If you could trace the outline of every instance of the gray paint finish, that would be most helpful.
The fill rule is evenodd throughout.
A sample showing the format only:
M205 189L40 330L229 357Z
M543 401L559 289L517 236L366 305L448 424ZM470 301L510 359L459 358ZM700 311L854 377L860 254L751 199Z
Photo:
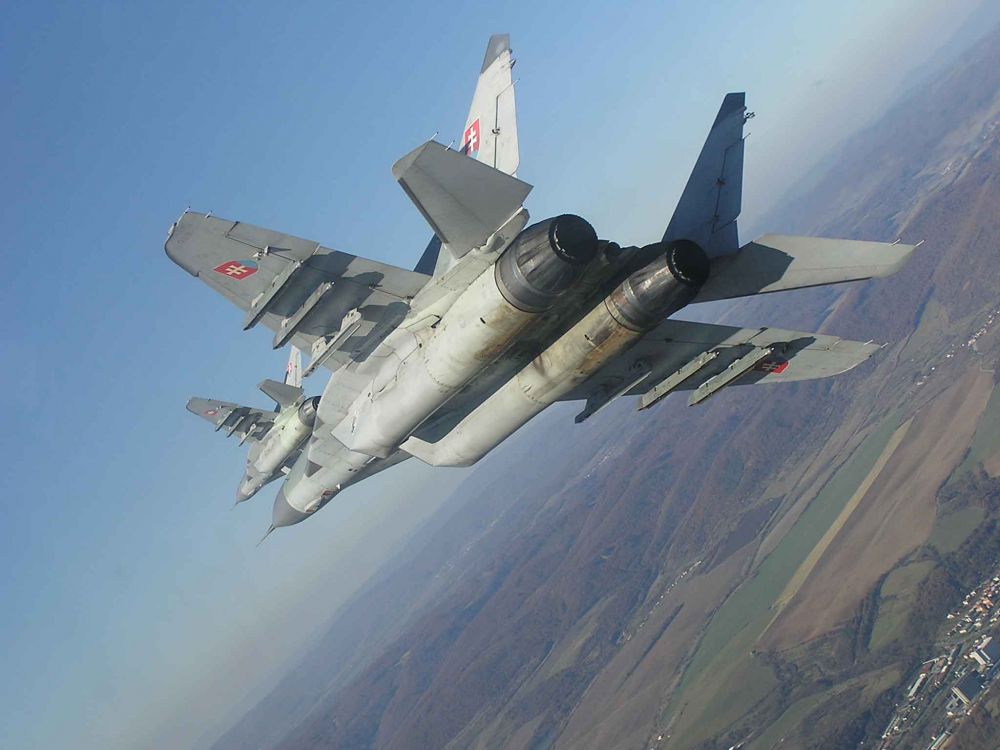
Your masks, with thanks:
M693 391L692 405L730 386L791 382L830 376L853 368L881 347L822 334L759 327L744 328L685 321L672 317L687 304L870 278L896 272L915 249L908 245L769 235L739 247L737 222L741 207L746 106L742 92L725 96L662 239L644 247L620 247L612 242L590 243L577 268L541 302L525 306L511 290L511 278L564 278L554 264L568 261L548 221L527 227L526 199L532 187L512 175L520 162L508 35L490 37L459 151L429 141L395 162L393 175L435 233L415 272L383 264L276 231L188 211L170 228L165 252L176 263L247 313L246 328L259 324L275 332L274 346L289 342L313 355L307 375L321 365L332 372L321 396L307 401L298 385L264 381L260 386L279 406L272 412L221 401L193 398L187 408L252 446L238 500L254 494L267 480L285 478L273 508L273 528L295 524L315 513L344 489L413 456L435 465L466 465L479 459L554 401L586 400L579 422L619 397L642 397L638 406L647 408L674 391Z

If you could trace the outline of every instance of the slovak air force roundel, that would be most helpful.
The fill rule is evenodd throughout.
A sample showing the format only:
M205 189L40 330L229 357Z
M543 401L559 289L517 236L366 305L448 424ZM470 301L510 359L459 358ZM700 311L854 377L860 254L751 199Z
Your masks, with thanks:
M258 267L255 262L248 260L229 260L212 269L217 273L236 280L242 280L252 275L257 272Z
M480 132L480 119L476 118L464 131L462 151L467 155L473 158L476 158L480 149L481 141Z

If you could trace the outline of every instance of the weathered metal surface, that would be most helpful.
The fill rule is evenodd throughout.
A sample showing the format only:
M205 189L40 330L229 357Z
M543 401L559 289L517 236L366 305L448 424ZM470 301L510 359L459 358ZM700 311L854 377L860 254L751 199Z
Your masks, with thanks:
M494 268L486 269L456 300L433 328L412 333L403 328L386 340L380 366L367 390L359 395L345 416L333 430L333 434L347 449L372 456L387 457L408 435L474 377L495 361L542 311L575 282L597 251L597 239L591 226L578 217L562 217L537 224L523 232L505 252L498 263L530 263L532 273L507 279L520 279L513 291L529 298L530 305L515 296L515 303L511 301L511 291ZM557 245L555 228L560 220L576 231Z
M583 410L575 416L574 421L578 424L593 416L619 397L636 387L650 376L651 372L649 363L645 360L640 359L632 364L629 371L630 377L624 379L614 387L608 387L588 399Z
M466 417L442 439L432 445L411 436L401 448L431 465L465 466L473 464L549 405L590 377L608 362L618 357L636 343L648 329L656 324L649 311L667 315L682 307L697 290L696 286L681 281L659 256L628 277L581 319Z

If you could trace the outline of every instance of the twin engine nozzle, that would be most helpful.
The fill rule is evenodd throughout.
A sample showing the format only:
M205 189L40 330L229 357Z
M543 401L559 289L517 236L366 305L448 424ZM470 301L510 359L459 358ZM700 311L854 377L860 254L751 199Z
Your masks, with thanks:
M692 301L709 276L709 261L702 249L692 242L657 243L634 251L621 275L628 274L595 306L463 419L440 440L432 444L411 436L403 445L403 449L432 465L467 466L473 464L549 405L557 401L635 344L663 320ZM564 280L563 272L570 262L560 259L553 242L540 265L546 271L535 278ZM519 282L530 277L520 263L521 254L513 254L514 261L508 264L506 274L499 266L495 277L501 289L510 292L509 278ZM589 236L574 226L574 237ZM578 244L588 253L590 245L589 240ZM553 284L545 289L550 295L557 286ZM584 221L573 216L574 223ZM517 291L524 292L524 287L515 287Z
M539 313L551 308L557 297L569 288L598 253L599 242L596 232L587 221L577 215L565 214L530 226L522 232L496 263L495 270L496 285L507 302L521 311ZM611 295L609 302L619 322L636 331L647 330L690 301L708 278L710 263L703 250L693 241L680 240L669 243L658 243L639 249L638 258L650 258L648 263L630 275Z
M596 232L587 221L577 215L565 214L527 227L503 254L495 265L495 279L498 289L509 304L524 312L539 313L551 308L558 296L571 287L598 253L599 243ZM621 323L635 330L646 330L689 302L708 278L710 262L704 252L695 242L679 240L668 243L658 243L642 248L638 257L650 259L648 263L627 278L612 296L611 301Z
M573 284L588 264L596 257L598 250L598 237L592 226L578 215L565 214L530 226L522 232L496 263L495 276L497 286L508 303L524 312L539 313L550 308L558 296Z
M609 296L607 300L609 310L619 323L635 331L649 330L691 301L708 278L710 269L710 262L703 250L696 243L681 239L665 246L661 243L643 248L640 252L652 256L652 260L624 280Z
M421 351L397 364L386 384L360 394L332 434L350 451L368 456L387 457L408 439L415 429L510 346L525 328L557 304L557 299L576 284L598 254L599 242L593 227L579 216L565 214L530 226L518 235L493 266L462 291L432 329L415 332L399 330L397 346L409 335L411 350ZM548 382L517 385L529 376L519 376L489 398L486 405L504 398L504 388L524 387L533 393L527 406L511 403L508 418L529 419L532 413L628 346L669 315L691 301L708 274L708 259L695 243L676 242L639 249L630 255L629 268L637 268L588 313L538 357L551 377ZM491 430L459 447L464 456L453 460L476 460L509 433ZM482 418L479 407L448 436L454 444L469 421Z
M298 417L303 424L311 428L315 422L319 405L321 398L320 396L315 396L302 402L298 408Z

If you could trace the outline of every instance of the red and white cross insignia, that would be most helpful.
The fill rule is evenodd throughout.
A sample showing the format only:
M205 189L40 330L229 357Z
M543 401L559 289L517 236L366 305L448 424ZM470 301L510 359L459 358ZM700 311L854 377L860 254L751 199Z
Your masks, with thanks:
M788 361L765 360L758 364L756 369L771 374L779 374L785 371L789 365Z
M256 264L250 261L229 260L212 269L216 272L233 279L240 280L247 278L257 272L258 268Z
M463 143L462 152L474 158L477 155L480 148L480 121L479 117L466 128L463 137Z

